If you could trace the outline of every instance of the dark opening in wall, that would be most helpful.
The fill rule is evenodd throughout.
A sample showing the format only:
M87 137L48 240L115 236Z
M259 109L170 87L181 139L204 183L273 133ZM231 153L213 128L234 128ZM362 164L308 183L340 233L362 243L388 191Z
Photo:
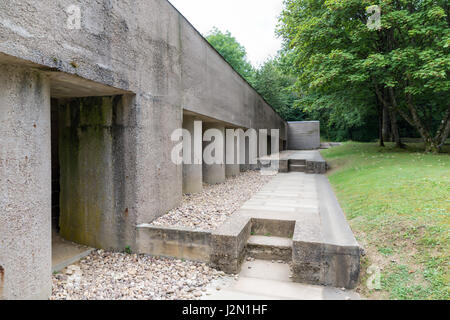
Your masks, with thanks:
M58 227L57 232L62 239L96 248L107 248L122 249L128 244L125 239L129 230L133 230L132 218L125 202L125 186L126 182L125 165L125 143L126 123L122 96L96 96L76 98L62 98L55 101L52 112L55 118L52 128L55 132L52 137L52 153L56 153L52 160L53 181L54 209L53 218Z
M267 155L271 155L272 154L271 145L272 141L271 138L272 138L269 134L267 137Z
M59 232L60 203L60 173L59 150L59 119L58 104L58 100L52 98L51 103L51 153L52 191L52 227L53 231Z
M1 300L5 299L3 298L4 296L3 292L4 284L4 273L5 273L4 269L0 264L0 300Z

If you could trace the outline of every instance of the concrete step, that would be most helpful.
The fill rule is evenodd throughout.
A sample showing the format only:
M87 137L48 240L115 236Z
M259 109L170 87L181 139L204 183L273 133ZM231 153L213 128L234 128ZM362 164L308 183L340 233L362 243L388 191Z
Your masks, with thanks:
M306 165L304 165L290 164L289 167L289 172L306 172Z
M291 261L292 257L292 239L272 236L252 235L248 240L246 248L248 256L257 259L270 260L274 260Z
M289 165L306 165L306 160L304 159L289 159Z
M355 292L332 287L317 286L297 283L292 282L290 269L288 264L284 263L272 262L264 260L254 260L243 264L242 269L237 280L222 281L218 280L213 281L207 288L207 293L200 299L205 300L280 300L329 300L360 300L359 295ZM218 286L222 290L217 290Z

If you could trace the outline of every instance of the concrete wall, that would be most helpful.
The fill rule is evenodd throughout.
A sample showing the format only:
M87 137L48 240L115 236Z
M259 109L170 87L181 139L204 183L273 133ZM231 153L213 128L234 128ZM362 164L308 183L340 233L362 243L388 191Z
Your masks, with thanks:
M170 140L170 133L182 125L182 109L190 110L230 124L247 128L281 128L281 137L286 137L286 124L262 99L224 60L167 0L114 1L62 0L56 4L50 0L35 1L23 0L10 5L7 1L0 4L0 52L19 58L18 63L32 62L51 75L53 96L63 95L71 97L71 91L62 89L68 82L76 84L77 79L59 81L62 72L136 94L131 117L135 122L136 159L140 162L136 167L136 202L134 209L139 223L148 222L175 206L181 198L182 188L182 168L171 163L169 155L174 144ZM66 29L68 14L64 11L72 4L79 5L81 14L81 30ZM0 57L0 62L8 60L4 57ZM87 90L84 96L93 95Z
M139 250L139 252L151 255L170 257L180 259L186 259L196 261L209 262L211 250L210 243L211 232L194 230L183 228L163 227L143 224L138 226L137 227L137 243Z
M36 299L49 297L51 291L51 159L50 136L50 85L48 79L38 72L0 65L0 270L0 299Z
M15 2L13 6L7 1L0 4L0 51L19 59L13 59L4 55L0 57L0 62L20 64L43 71L51 79L51 95L56 98L103 95L113 88L134 94L130 106L129 118L133 125L130 134L134 139L130 147L131 156L136 160L133 176L135 188L134 201L128 209L140 223L151 221L176 205L181 198L182 169L171 162L170 154L173 144L170 140L171 131L181 127L182 120L181 103L181 80L179 47L180 43L179 15L167 1L80 1L64 0L56 2L48 0L38 1L24 0ZM65 27L67 18L66 8L74 4L80 5L82 18L80 30L70 30ZM95 81L84 85L83 79ZM99 90L97 84L103 85Z
M182 104L184 109L244 128L265 129L280 128L280 138L286 140L286 123L257 93L237 72L232 69L219 53L215 51L191 25L184 19L180 19L181 54L180 58L181 66Z
M122 101L126 121L125 132L109 138L104 129L97 141L102 153L91 159L87 154L80 154L77 161L91 161L108 164L102 171L105 175L96 186L100 189L102 209L107 216L125 215L113 221L102 219L93 222L105 226L93 228L90 233L109 226L118 233L111 237L101 232L100 239L89 239L89 243L96 246L122 248L123 244L135 247L135 235L129 231L132 224L148 223L177 205L182 196L182 166L171 163L171 151L175 143L170 140L171 133L182 126L183 109L212 118L235 127L281 129L280 136L286 138L286 124L173 7L165 0L106 0L100 1L74 0L19 0L0 2L0 64L10 65L13 69L26 68L32 77L38 77L46 99L54 98L59 99L99 96L124 95ZM25 137L21 134L30 130L28 126L38 114L43 114L44 104L27 97L27 89L19 87L25 80L20 77L14 82L4 78L0 84L4 108L10 108L14 105L27 106L26 112L19 108L0 116L3 121L0 160L13 159L18 163L15 168L11 161L1 165L0 179L11 182L7 193L2 190L2 214L2 250L0 256L4 262L6 298L40 296L30 287L42 289L47 294L50 286L50 268L48 258L50 254L50 123L42 123L40 136ZM81 29L67 29L68 15L66 9L72 5L78 5L81 15ZM14 273L21 276L33 269L40 272L43 276L11 280L10 268L14 265ZM21 224L26 210L37 221L29 224L30 230ZM27 230L30 237L40 234L28 247L19 237ZM19 171L19 161L27 153L30 171ZM123 158L105 157L108 152L115 152L115 146L119 146ZM19 243L17 248L4 248L3 243ZM72 190L87 193L93 185ZM119 200L117 205L106 204L110 199ZM125 176L125 185L116 182ZM2 73L1 77L10 77L10 73ZM11 208L19 209L16 217ZM81 162L73 164L79 170ZM27 258L14 257L19 253ZM92 174L92 180L101 174ZM90 175L87 168L83 174ZM31 261L34 252L36 259Z
M135 240L135 234L136 216L134 210L130 210L133 205L134 179L129 179L135 168L133 159L126 158L130 153L129 147L133 145L129 134L132 129L128 116L130 111L123 105L123 97L119 96L112 97L98 97L67 99L60 100L57 106L59 113L59 148L60 170L60 233L65 239L98 248L109 248L122 249L128 246L133 247Z
M320 121L301 121L299 122L288 122L288 149L293 150L301 150L318 149L320 146Z

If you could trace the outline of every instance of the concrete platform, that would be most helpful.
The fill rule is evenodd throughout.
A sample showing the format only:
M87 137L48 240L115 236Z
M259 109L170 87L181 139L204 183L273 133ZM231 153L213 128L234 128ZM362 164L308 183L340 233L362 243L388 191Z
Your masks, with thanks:
M274 161L278 163L278 172L301 172L321 174L325 173L327 169L327 165L325 161L318 150L286 150L279 153L267 156L261 157L258 159L261 161L263 170L268 170L269 164L274 162Z
M248 240L247 244L259 245L264 246L281 246L288 247L292 246L292 240L287 238L272 236L262 236L254 235L256 236L251 236Z
M179 228L138 225L138 252L161 256L167 256L208 262L214 267L227 273L234 274L241 272L246 256L259 259L287 261L292 265L292 281L302 283L352 289L357 285L360 268L360 248L346 220L327 178L323 175L290 172L277 174L220 227L212 232L197 231ZM244 296L248 293L240 292Z
M248 239L246 248L247 256L252 257L258 259L270 260L274 260L291 261L292 257L292 239L288 238L274 236L264 235L253 235Z
M94 249L68 241L59 236L54 230L52 236L52 272L58 272L81 259L90 254Z
M252 243L256 241L255 234L249 234L256 228L252 225L259 225L258 235L264 235L275 226L278 234L283 236L283 227L286 234L291 234L292 242L292 257L293 279L298 282L348 288L352 289L356 286L359 275L360 261L360 248L349 226L326 177L322 175L291 172L278 174L265 186L240 208L214 235L215 246L212 250L213 254L212 263L219 268L227 268L228 272L238 272L240 264L247 253L256 257L266 259L271 256L264 247L264 255L255 255L255 249ZM276 256L282 252L283 246L272 245ZM240 235L236 240L229 238L230 232ZM233 265L230 270L227 261L232 257ZM268 222L263 224L257 222L262 220ZM294 229L292 234L292 220L294 224ZM269 242L274 239L264 239ZM279 223L285 221L284 226Z
M291 272L288 264L268 261L264 260L256 260L243 263L242 269L237 280L231 280L219 282L213 282L207 289L206 294L202 295L202 300L351 300L359 300L360 298L358 294L352 291L344 290L338 288L310 285L292 282L291 278ZM219 286L220 290L216 290Z
M272 160L277 159L284 160L288 160L290 159L295 160L318 161L325 161L318 150L285 150L277 154L274 154L259 158L259 160Z

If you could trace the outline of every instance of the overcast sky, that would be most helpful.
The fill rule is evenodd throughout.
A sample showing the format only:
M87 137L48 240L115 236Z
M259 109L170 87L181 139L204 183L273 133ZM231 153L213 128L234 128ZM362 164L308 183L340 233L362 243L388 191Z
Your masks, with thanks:
M275 37L275 27L277 23L277 18L282 10L282 0L169 0L193 25L198 31L204 35L210 31L215 26L222 31L228 30L246 49L248 58L254 66L258 66L271 56L274 56L281 47L281 40Z

